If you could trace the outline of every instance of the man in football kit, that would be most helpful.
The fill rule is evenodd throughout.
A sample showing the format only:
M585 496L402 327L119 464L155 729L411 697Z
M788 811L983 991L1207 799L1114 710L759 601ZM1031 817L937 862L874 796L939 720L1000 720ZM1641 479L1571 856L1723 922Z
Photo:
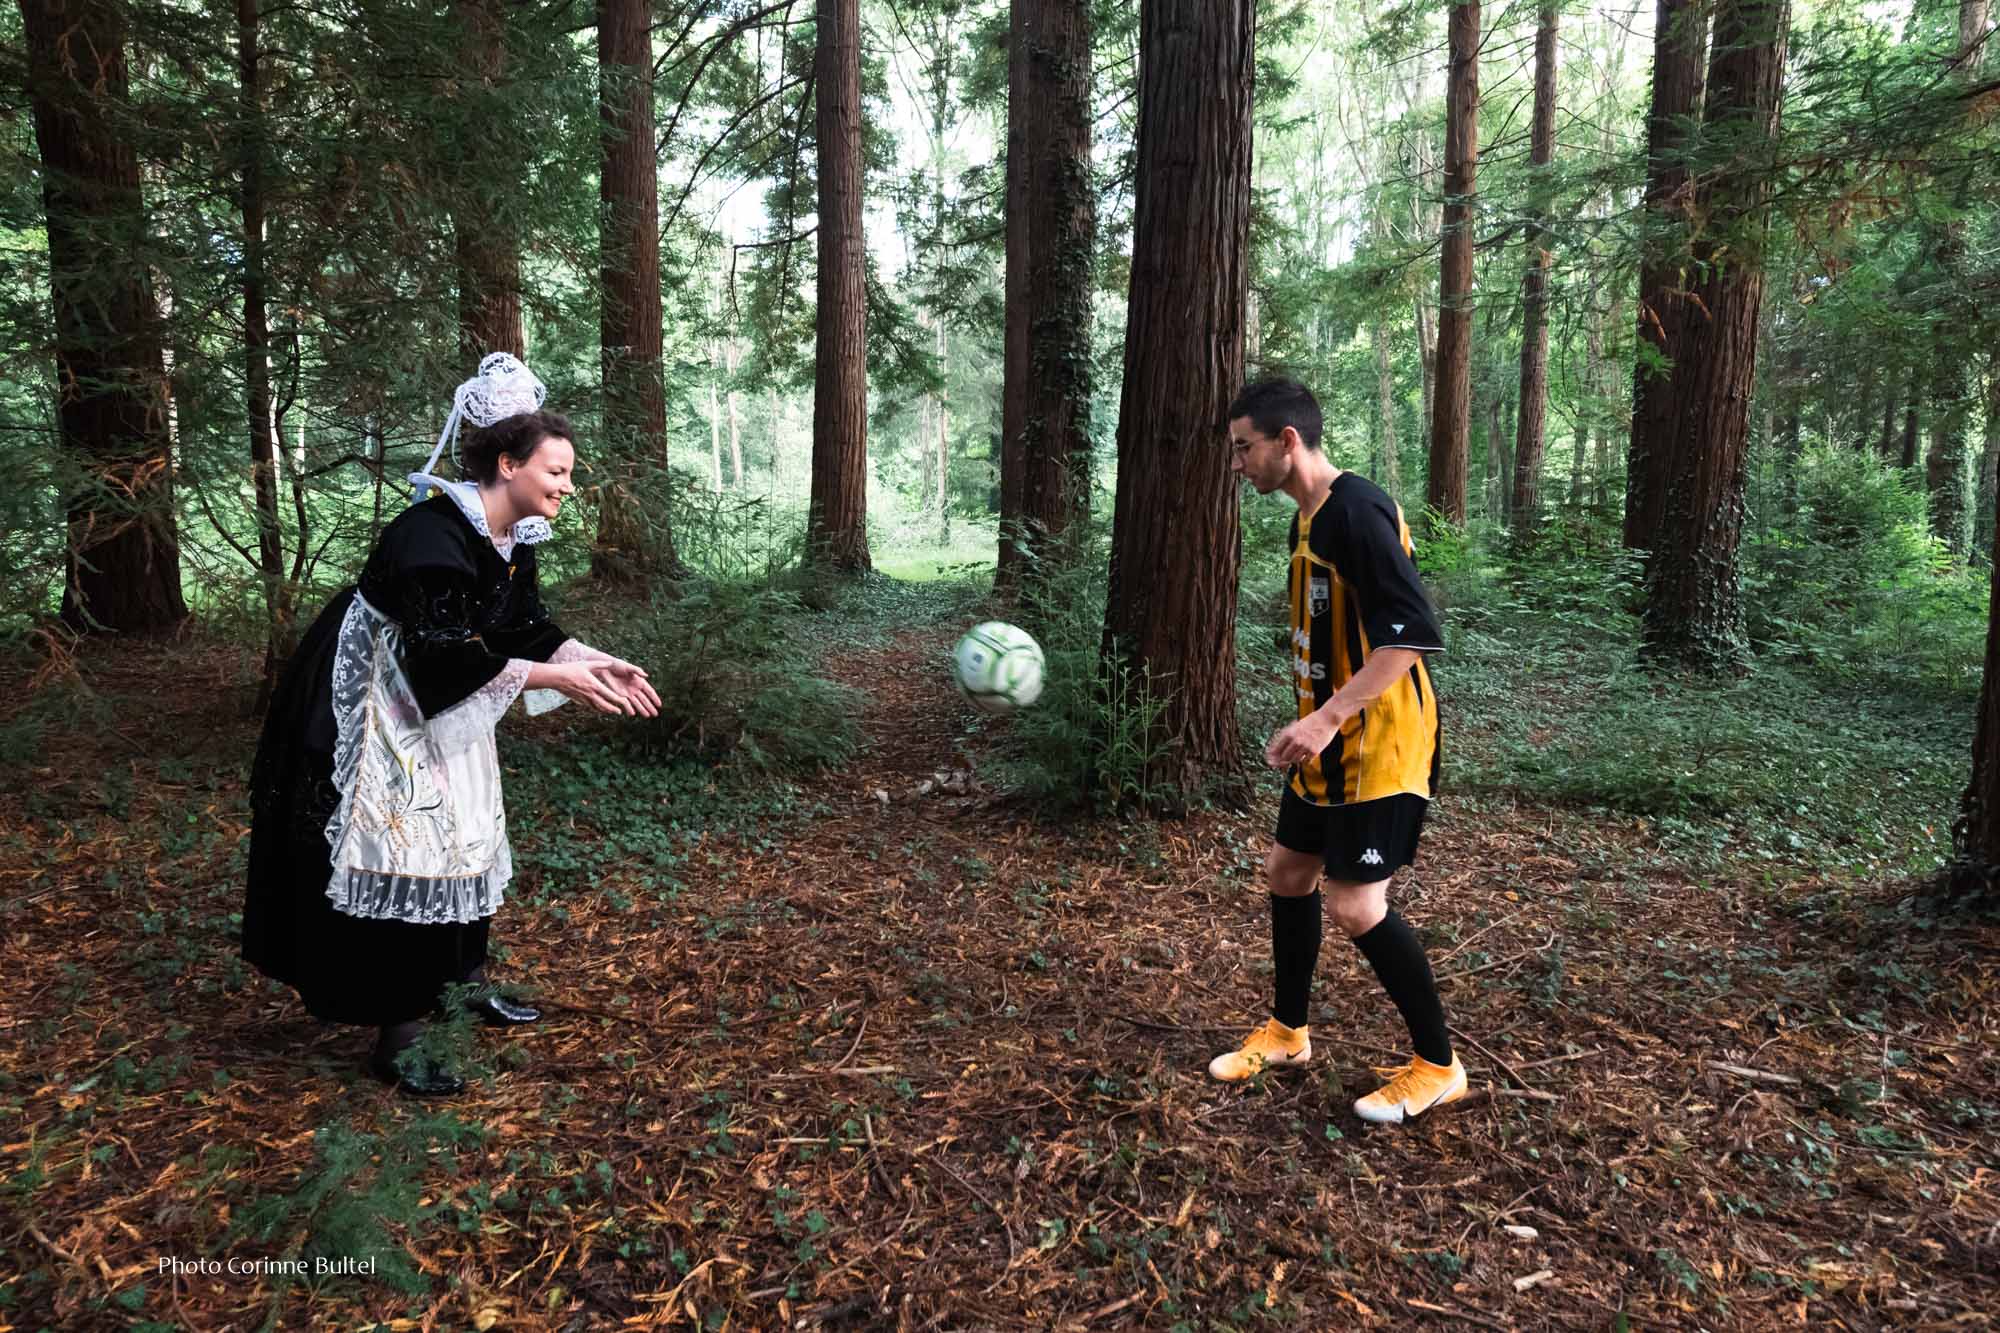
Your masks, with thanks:
M1265 760L1288 773L1273 846L1266 860L1275 976L1271 1018L1234 1049L1209 1064L1211 1075L1230 1082L1311 1059L1307 1006L1321 939L1323 903L1371 966L1408 1026L1415 1053L1410 1063L1386 1070L1386 1085L1355 1102L1356 1113L1369 1121L1397 1123L1466 1094L1466 1070L1453 1051L1431 969L1418 936L1386 902L1391 876L1414 859L1438 760L1438 711L1424 657L1443 648L1437 620L1414 565L1409 531L1397 503L1365 477L1335 467L1321 451L1322 413L1310 390L1290 380L1267 380L1247 386L1228 410L1232 469L1264 495L1282 489L1299 507L1290 533L1289 601L1298 718L1271 737Z

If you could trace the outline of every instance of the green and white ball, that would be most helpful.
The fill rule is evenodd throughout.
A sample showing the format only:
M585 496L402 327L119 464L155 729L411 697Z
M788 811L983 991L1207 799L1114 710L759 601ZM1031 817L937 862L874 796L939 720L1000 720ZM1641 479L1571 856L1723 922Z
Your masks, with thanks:
M997 714L1032 705L1039 697L1043 689L1044 657L1039 645L1026 631L1005 622L984 622L972 628L959 641L954 650L954 674L960 689L979 709Z

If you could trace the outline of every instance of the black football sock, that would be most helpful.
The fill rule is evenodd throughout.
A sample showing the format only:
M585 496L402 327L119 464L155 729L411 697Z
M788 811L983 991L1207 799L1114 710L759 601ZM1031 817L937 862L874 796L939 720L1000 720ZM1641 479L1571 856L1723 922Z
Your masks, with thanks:
M1449 1065L1453 1057L1442 1006L1425 952L1416 934L1393 909L1377 926L1352 940L1369 962L1406 1022L1417 1054L1432 1064Z
M1310 991L1322 937L1322 895L1318 890L1303 896L1270 895L1274 978L1273 1018L1288 1027L1297 1028L1307 1024Z

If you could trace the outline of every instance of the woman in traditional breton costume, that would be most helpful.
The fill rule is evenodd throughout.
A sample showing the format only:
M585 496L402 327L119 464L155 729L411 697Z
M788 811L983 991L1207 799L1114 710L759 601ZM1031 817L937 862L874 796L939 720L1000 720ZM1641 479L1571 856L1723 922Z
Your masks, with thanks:
M411 476L419 499L385 528L356 585L337 595L304 636L274 696L252 772L253 824L243 928L243 956L266 974L295 988L311 1013L322 1020L381 1028L369 1067L417 1096L457 1093L463 1082L410 1051L449 985L483 982L489 927L512 873L494 728L518 694L532 714L574 698L606 712L654 717L659 701L642 670L570 639L549 617L538 597L535 550L572 486L573 432L563 417L539 410L546 390L516 358L499 352L459 389L444 432L425 470ZM429 471L463 420L473 426L459 459L469 481L444 482ZM487 991L475 1009L496 1026L532 1022L539 1011Z

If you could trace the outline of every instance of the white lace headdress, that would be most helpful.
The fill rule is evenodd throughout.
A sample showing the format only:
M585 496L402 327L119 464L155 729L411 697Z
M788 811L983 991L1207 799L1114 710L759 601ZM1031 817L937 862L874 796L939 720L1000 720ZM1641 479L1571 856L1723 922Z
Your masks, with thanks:
M516 357L506 352L493 352L481 359L476 375L460 384L455 392L452 407L437 444L423 468L407 477L415 486L414 502L422 502L432 488L442 488L446 483L431 472L447 446L451 445L454 463L458 461L456 435L463 421L482 428L511 416L538 410L546 399L547 386Z

